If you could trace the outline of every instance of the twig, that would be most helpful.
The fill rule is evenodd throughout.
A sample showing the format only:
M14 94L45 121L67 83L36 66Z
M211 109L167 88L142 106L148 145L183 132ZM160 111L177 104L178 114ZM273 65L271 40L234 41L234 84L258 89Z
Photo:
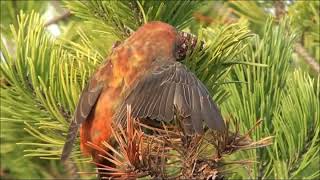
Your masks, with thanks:
M72 14L71 15L70 11L67 11L62 14L62 15L55 17L52 19L46 22L44 25L46 27L50 25L55 24L60 21L63 20L64 20L71 16Z
M305 49L301 43L298 42L294 44L294 51L309 65L312 70L319 74L320 72L320 66L319 64L313 56ZM285 9L285 5L283 1L279 0L277 0L275 3L275 7L276 17L278 21L279 22L282 16L284 16L286 13Z
M310 66L310 68L319 74L320 72L320 66L317 62L315 58L310 55L312 54L309 54L307 50L300 44L302 43L295 43L294 45L294 49L297 54L301 57L302 57L305 62Z
M282 17L283 16L286 14L285 8L285 4L284 4L283 0L278 0L274 2L275 4L274 3L275 7L275 13L277 21L281 21L280 20Z

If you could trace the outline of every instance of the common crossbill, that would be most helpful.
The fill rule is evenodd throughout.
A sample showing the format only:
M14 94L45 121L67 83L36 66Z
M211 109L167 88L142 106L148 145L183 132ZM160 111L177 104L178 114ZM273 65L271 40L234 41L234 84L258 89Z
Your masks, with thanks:
M201 81L180 62L186 55L188 48L194 48L197 39L188 37L185 33L178 32L175 28L165 23L159 22L150 22L141 27L122 43L116 45L104 64L94 73L81 95L72 121L69 130L62 154L61 158L64 162L69 156L79 128L81 127L80 132L81 151L86 155L91 155L94 161L99 163L103 163L96 150L85 145L88 141L100 147L105 148L102 143L111 139L111 127L112 123L119 123L125 125L126 115L126 105L130 104L132 108L132 114L133 118L146 119L149 121L159 121L170 122L178 116L186 134L203 133L203 120L208 127L217 130L223 130L225 127L222 117L218 108L210 96L208 91Z

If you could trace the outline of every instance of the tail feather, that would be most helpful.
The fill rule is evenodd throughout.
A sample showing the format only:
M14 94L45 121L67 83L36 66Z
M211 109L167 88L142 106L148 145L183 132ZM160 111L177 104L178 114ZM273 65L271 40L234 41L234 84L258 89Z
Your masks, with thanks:
M64 162L68 159L71 153L73 146L74 143L79 129L80 125L78 124L73 120L70 125L69 129L65 144L64 145L63 150L61 156L61 161Z

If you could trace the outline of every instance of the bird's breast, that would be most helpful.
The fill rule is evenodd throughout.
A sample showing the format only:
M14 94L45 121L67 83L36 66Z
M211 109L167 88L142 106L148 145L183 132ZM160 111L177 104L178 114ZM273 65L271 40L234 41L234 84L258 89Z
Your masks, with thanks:
M103 142L108 140L111 135L111 127L114 114L116 110L117 105L121 102L124 96L134 85L138 81L140 76L145 72L148 67L148 64L150 64L149 60L141 50L137 50L132 48L125 48L121 47L117 52L113 54L108 62L98 69L95 75L95 79L105 82L104 88L99 98L93 111L87 120L83 123L80 134L81 136L81 148L84 154L91 154L92 149L85 145L88 141L103 148Z

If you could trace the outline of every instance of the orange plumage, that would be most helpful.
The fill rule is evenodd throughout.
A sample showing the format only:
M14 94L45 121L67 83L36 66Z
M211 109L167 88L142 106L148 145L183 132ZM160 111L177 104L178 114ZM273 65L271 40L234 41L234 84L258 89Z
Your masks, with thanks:
M95 74L94 77L97 81L104 81L104 87L93 111L85 122L81 126L80 132L81 148L82 152L86 155L92 154L94 150L87 146L87 142L91 142L96 145L103 147L102 142L108 140L111 135L111 127L112 119L114 115L116 106L123 97L123 94L137 81L138 77L146 71L152 60L156 58L160 54L169 58L173 58L174 40L175 42L176 32L174 28L166 24L158 22L154 22L145 25L123 43L115 49L105 65L101 66ZM149 31L151 33L145 33Z
M90 142L104 149L103 141L109 141L111 137L111 127L112 123L116 123L125 124L124 121L126 114L126 104L132 104L132 116L135 118L146 118L152 121L170 121L174 119L174 114L178 114L182 119L183 125L186 133L203 133L203 128L202 121L206 122L209 127L215 129L220 130L224 129L224 123L219 110L210 97L208 92L203 84L183 65L175 60L186 56L186 50L190 45L186 40L185 34L177 32L175 28L165 23L159 22L150 22L141 27L126 40L115 48L105 63L96 72L89 81L87 86L83 91L76 109L74 120L70 123L69 133L63 151L61 159L66 160L70 153L79 128L81 127L80 131L81 149L86 156L91 154L95 162L104 163L102 159L98 156L99 152L95 149L90 148L86 143ZM191 47L195 45L195 41L192 39Z

